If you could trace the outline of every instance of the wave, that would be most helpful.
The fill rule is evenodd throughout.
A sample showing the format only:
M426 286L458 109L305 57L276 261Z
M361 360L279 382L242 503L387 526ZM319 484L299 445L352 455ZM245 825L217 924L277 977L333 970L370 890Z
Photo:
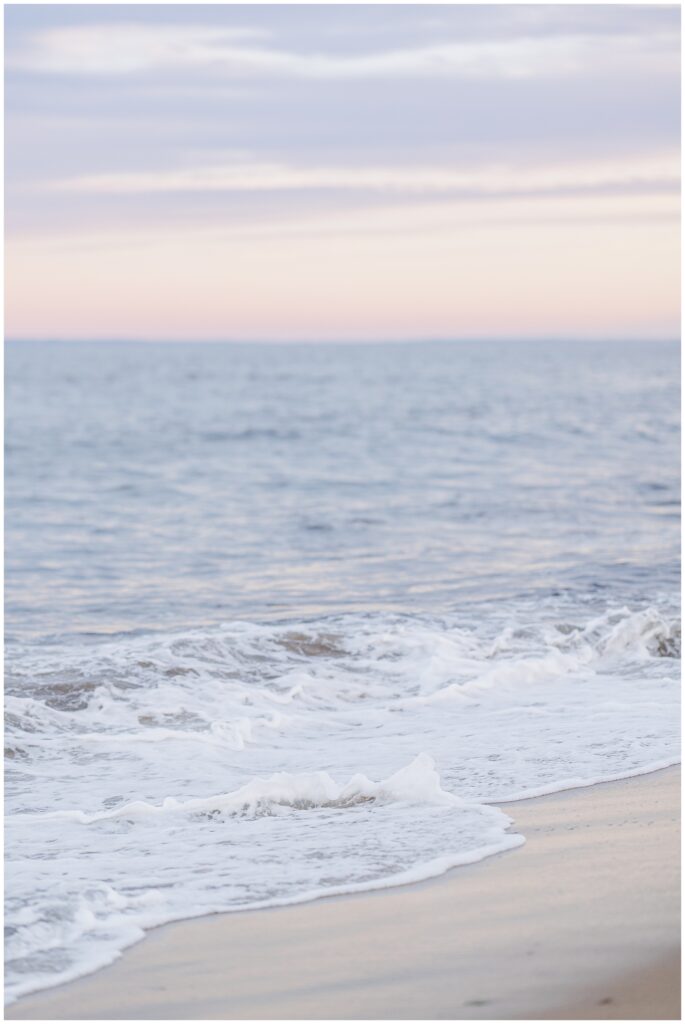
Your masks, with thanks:
M39 816L43 818L60 818L91 824L116 818L133 819L149 816L172 814L209 815L258 815L274 813L277 808L290 808L295 810L345 808L364 803L392 802L445 804L454 807L462 806L464 802L442 789L433 759L423 752L407 766L380 782L373 782L361 773L354 775L345 785L339 785L325 772L303 774L277 773L266 779L255 778L231 793L184 801L169 796L159 805L138 801L101 814L88 815L80 810L65 810Z
M263 624L232 622L218 627L8 647L7 734L7 944L9 998L78 976L110 960L153 925L202 913L282 905L420 880L521 844L499 803L635 775L677 762L679 754L678 714L680 629L676 600L638 608L612 608L590 617L577 606L476 608L471 616L343 615L297 623Z
M534 627L506 625L492 638L437 620L391 616L379 621L371 617L338 616L319 624L268 626L236 622L212 629L127 637L96 645L52 645L43 650L17 646L9 658L7 688L12 727L31 732L54 728L63 712L62 727L85 722L89 713L109 717L137 701L136 691L158 695L163 689L180 694L178 706L167 709L147 708L133 724L180 730L189 723L194 731L208 729L217 721L198 699L205 685L230 691L241 700L243 714L232 719L236 727L234 737L223 736L239 749L251 740L251 729L281 720L272 707L324 701L354 703L381 699L388 706L395 700L427 696L442 697L557 678L588 667L612 670L617 662L680 658L681 618L655 606L633 612L625 607L607 612L583 625L557 619ZM266 713L260 718L244 714L245 707L261 704ZM192 682L193 707L186 706L190 688L183 681Z

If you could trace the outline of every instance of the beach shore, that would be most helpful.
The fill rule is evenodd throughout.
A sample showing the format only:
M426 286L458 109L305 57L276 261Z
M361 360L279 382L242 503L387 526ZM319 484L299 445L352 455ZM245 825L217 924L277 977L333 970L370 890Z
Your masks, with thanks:
M680 1019L680 770L673 768L644 776L505 805L516 829L527 838L524 846L422 884L268 910L208 916L157 928L108 968L72 983L20 1000L5 1012L9 1019Z

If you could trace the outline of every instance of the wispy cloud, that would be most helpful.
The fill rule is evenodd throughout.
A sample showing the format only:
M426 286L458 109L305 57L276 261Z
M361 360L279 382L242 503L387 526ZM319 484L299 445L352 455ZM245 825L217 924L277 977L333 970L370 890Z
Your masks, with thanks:
M8 242L15 246L40 244L55 254L72 252L141 251L177 244L199 249L202 245L237 246L246 241L257 243L267 240L290 246L295 239L326 239L332 244L346 238L374 245L390 237L399 245L412 244L418 237L448 245L468 230L490 229L514 238L522 238L535 226L573 225L580 230L584 226L645 224L669 226L677 230L681 203L678 195L650 193L644 195L507 197L486 199L479 203L460 198L437 201L428 197L381 206L305 213L283 210L264 220L228 221L219 219L212 225L149 224L143 217L135 224L123 223L115 227L82 227L79 231L36 232L24 239L9 232Z
M34 34L7 59L9 68L40 73L80 75L117 75L166 70L202 70L222 76L241 78L260 76L308 79L367 79L408 77L498 79L554 78L607 71L608 67L660 73L677 70L680 50L675 32L615 35L608 51L604 37L588 34L517 37L495 40L446 41L437 44L360 53L300 52L259 45L265 34L259 29L231 29L201 26L117 24L52 29Z
M47 187L60 191L94 194L192 193L310 190L340 190L419 194L432 193L463 193L475 196L549 194L567 191L643 190L647 188L679 190L679 159L676 153L615 160L531 167L517 167L499 164L468 168L387 166L383 167L311 167L240 160L213 166L133 173L103 174L71 178L51 183Z
M23 47L10 54L7 64L11 68L39 73L115 75L170 68L211 66L231 53L241 52L240 45L248 40L263 38L266 34L260 29L151 25L121 24L56 28L32 34Z

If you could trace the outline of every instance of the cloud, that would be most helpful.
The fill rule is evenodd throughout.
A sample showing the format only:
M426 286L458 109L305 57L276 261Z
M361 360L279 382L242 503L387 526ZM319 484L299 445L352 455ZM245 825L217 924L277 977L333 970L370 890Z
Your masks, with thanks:
M238 250L242 244L259 244L273 239L288 242L297 239L356 240L361 245L385 238L393 238L399 242L424 237L449 245L467 229L482 232L485 240L493 229L523 240L535 225L546 225L550 230L562 225L589 226L663 224L678 230L680 209L680 195L651 193L640 195L594 195L485 198L479 203L461 198L437 201L428 197L402 203L303 212L284 208L265 219L235 221L219 216L211 223L179 224L170 219L161 225L138 216L133 224L120 219L115 226L99 226L93 222L79 227L49 229L23 234L8 233L8 240L15 246L40 244L56 252L76 251L94 253L143 250L171 245L184 239L189 248L229 244Z
M578 34L520 37L490 40L446 41L434 44L361 53L297 52L260 45L266 34L260 29L231 29L202 26L121 24L48 29L30 36L25 46L8 55L7 68L38 73L77 75L120 75L171 70L203 71L231 78L269 77L320 80L338 80L406 78L523 79L541 77L555 78L622 70L632 73L679 73L679 45L677 33L661 31L611 36Z
M172 170L80 176L50 183L48 189L64 192L95 194L203 193L311 190L333 190L415 194L460 193L472 196L551 194L569 191L610 191L679 190L679 159L676 153L621 159L559 165L516 167L500 164L468 168L387 166L373 167L311 167L237 160L221 165Z
M263 37L265 33L257 29L218 29L199 26L171 26L114 24L50 29L32 35L25 47L7 57L8 66L20 70L52 74L119 75L168 68L210 66L223 55L238 51L241 41Z

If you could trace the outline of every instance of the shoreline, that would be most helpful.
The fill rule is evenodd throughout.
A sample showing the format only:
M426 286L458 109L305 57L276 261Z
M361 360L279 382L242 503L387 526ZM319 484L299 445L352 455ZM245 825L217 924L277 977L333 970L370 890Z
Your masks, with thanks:
M6 1019L485 1019L679 1019L680 768L672 767L641 775L502 804L526 844L422 882L267 909L215 914L158 926L108 966L74 981L21 998L6 1009Z

